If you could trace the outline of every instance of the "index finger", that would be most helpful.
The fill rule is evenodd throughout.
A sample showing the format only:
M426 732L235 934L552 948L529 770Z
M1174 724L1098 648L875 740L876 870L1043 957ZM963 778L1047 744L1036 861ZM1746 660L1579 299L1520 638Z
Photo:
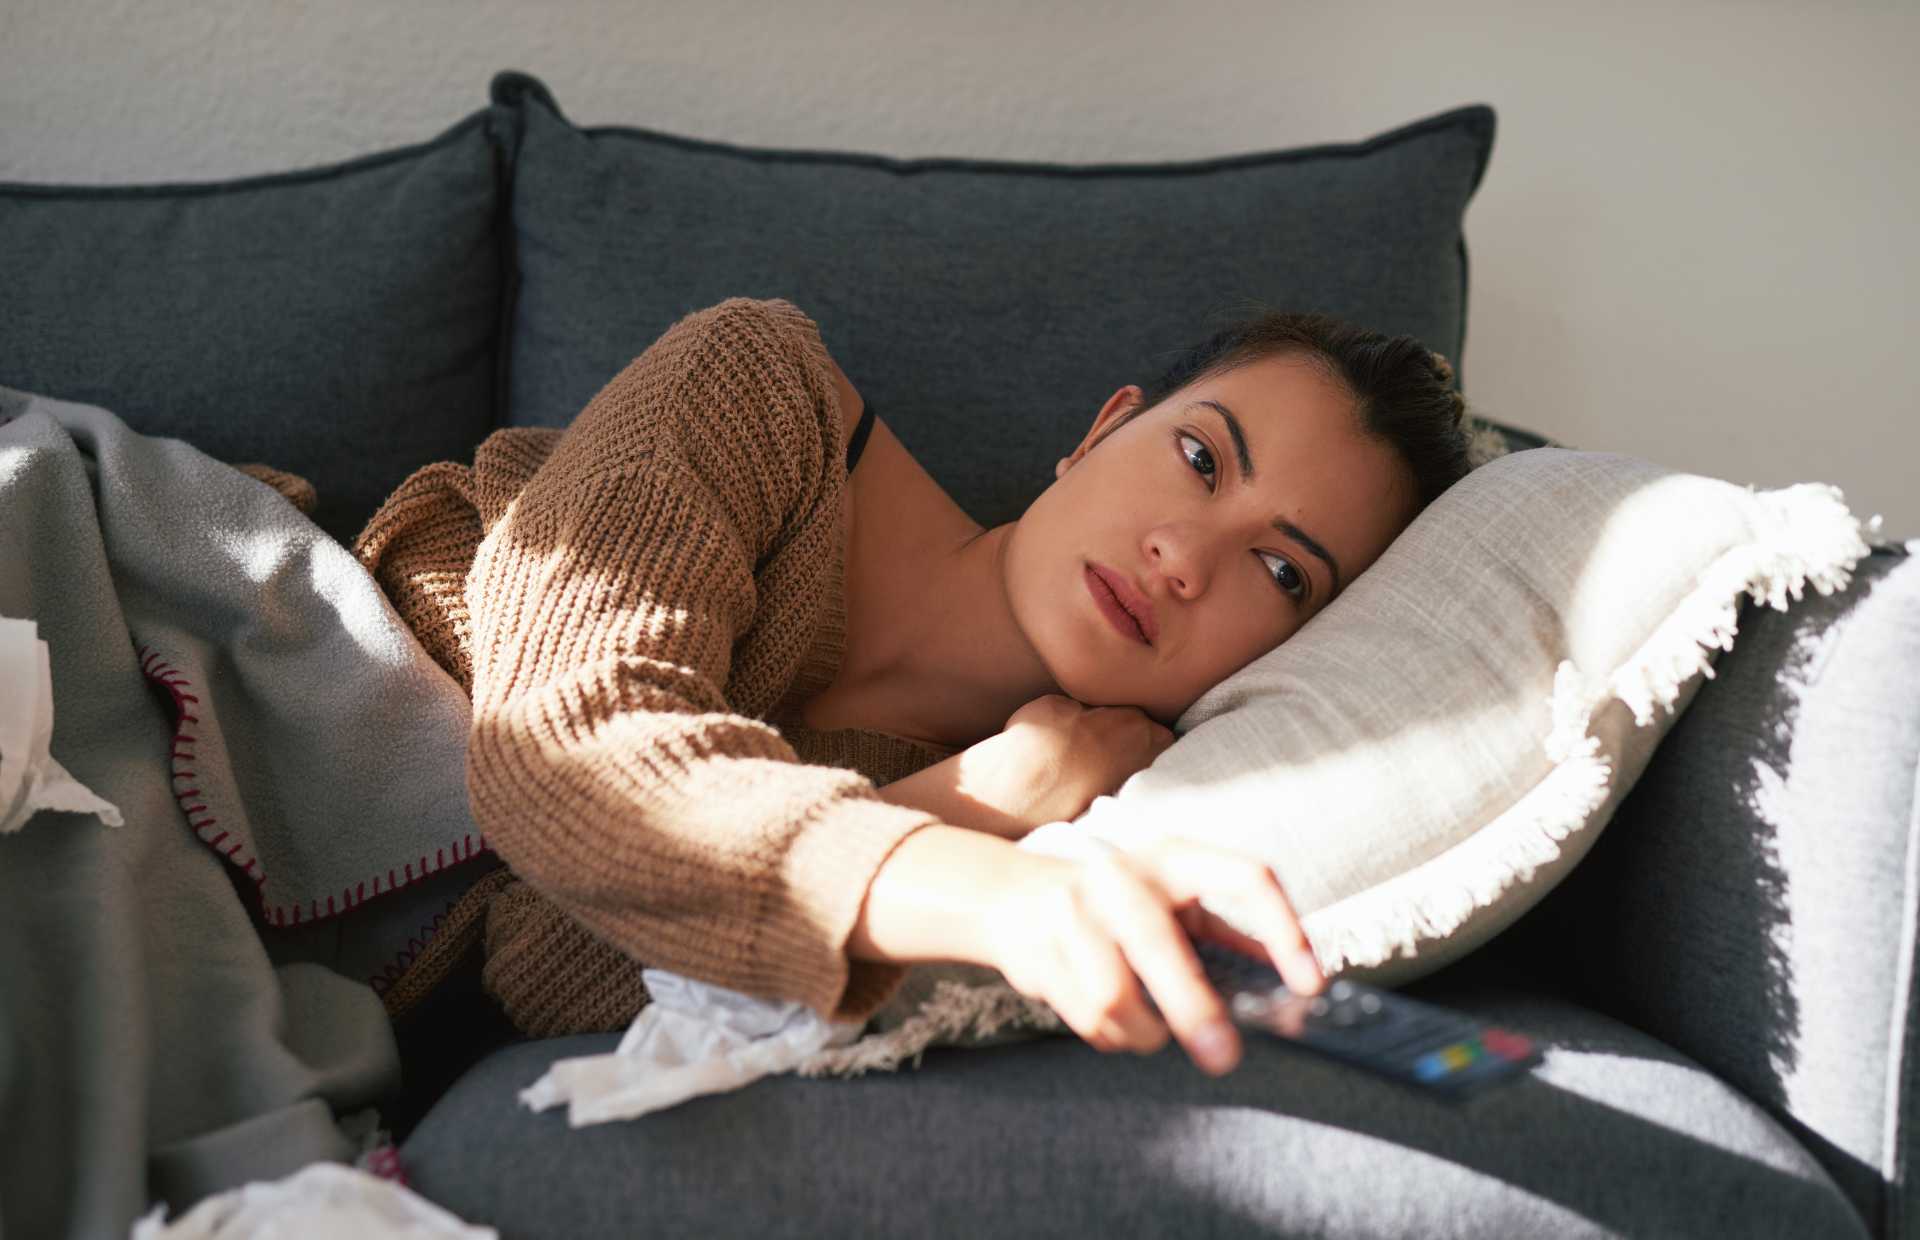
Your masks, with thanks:
M1274 965L1291 991L1308 996L1318 995L1327 987L1327 980L1290 900L1270 867L1260 864L1254 881L1257 897L1270 907L1261 939L1267 946Z
M1162 877L1175 899L1194 899L1237 931L1264 944L1273 966L1291 991L1308 996L1321 994L1328 982L1290 901L1271 867L1242 853L1189 841L1177 841L1177 847L1158 854Z
M1110 936L1119 944L1128 965L1140 982L1144 1000L1159 1015L1197 1063L1215 1075L1230 1068L1235 1056L1231 1017L1220 994L1212 986L1185 930L1172 911L1160 902L1157 884L1118 867L1110 873L1125 876L1101 888L1101 918Z
M1142 901L1112 930L1139 982L1147 1004L1157 1013L1195 1062L1214 1075L1230 1070L1236 1060L1233 1016L1213 984L1178 919L1151 898Z

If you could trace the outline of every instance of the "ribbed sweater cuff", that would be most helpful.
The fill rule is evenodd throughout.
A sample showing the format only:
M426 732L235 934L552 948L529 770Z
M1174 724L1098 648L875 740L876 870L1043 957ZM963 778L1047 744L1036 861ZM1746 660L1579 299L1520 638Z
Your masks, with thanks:
M869 796L851 796L828 801L818 820L797 834L785 856L780 877L785 889L758 926L752 956L770 974L757 989L762 993L791 993L827 1019L864 1021L890 999L907 973L907 965L850 958L845 949L873 879L895 847L914 830L941 822L936 815Z

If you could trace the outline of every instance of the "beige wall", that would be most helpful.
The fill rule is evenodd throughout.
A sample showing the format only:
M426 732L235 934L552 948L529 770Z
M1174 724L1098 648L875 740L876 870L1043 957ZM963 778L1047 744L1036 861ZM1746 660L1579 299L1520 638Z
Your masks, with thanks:
M1762 487L1817 480L1840 486L1858 515L1883 514L1885 538L1920 537L1920 380L1910 342L1920 337L1920 110L1920 3L1486 4L1441 11L1419 0L1372 4L1021 2L694 3L210 0L0 0L0 179L81 182L199 179L281 170L426 139L481 104L492 71L515 67L541 76L578 123L626 123L733 142L883 153L1072 161L1175 159L1358 138L1464 102L1488 101L1501 115L1493 163L1466 220L1473 267L1465 372L1470 399L1486 414L1591 449L1624 452Z

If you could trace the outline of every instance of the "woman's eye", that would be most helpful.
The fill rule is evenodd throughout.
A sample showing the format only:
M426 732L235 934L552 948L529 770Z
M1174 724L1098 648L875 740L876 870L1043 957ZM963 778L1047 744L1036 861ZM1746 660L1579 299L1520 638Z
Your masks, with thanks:
M1180 450L1194 472L1199 473L1207 480L1210 490L1213 484L1213 479L1218 467L1213 464L1211 455L1204 443L1187 434L1176 432L1175 437L1177 446L1182 440L1198 445L1199 455L1207 462L1204 470L1194 465L1194 457L1183 448Z
M1279 570L1269 573L1283 590L1298 603L1305 600L1307 582L1303 574L1290 561L1270 553L1256 553L1279 563ZM1175 437L1177 447L1184 441L1197 445L1197 454L1206 464L1204 469L1195 463L1195 455L1181 445L1180 450L1190 467L1206 479L1209 490L1213 489L1217 466L1213 463L1210 451L1203 442L1188 434L1176 432Z
M1292 563L1278 556L1268 556L1279 564L1280 570L1278 574L1274 574L1276 581L1284 591L1299 601L1304 599L1306 582L1302 574Z

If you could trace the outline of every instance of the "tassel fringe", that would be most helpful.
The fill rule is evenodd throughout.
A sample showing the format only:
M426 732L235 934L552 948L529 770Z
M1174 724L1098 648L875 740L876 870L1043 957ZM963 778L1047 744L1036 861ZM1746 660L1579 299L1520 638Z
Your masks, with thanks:
M971 986L943 979L915 1014L885 1033L866 1036L845 1047L825 1048L800 1063L794 1071L803 1076L858 1076L870 1070L896 1071L909 1055L916 1069L928 1045L949 1044L968 1035L989 1036L1005 1029L1029 1029L1039 1033L1066 1031L1066 1026L1048 1005L1020 994L1005 982Z

